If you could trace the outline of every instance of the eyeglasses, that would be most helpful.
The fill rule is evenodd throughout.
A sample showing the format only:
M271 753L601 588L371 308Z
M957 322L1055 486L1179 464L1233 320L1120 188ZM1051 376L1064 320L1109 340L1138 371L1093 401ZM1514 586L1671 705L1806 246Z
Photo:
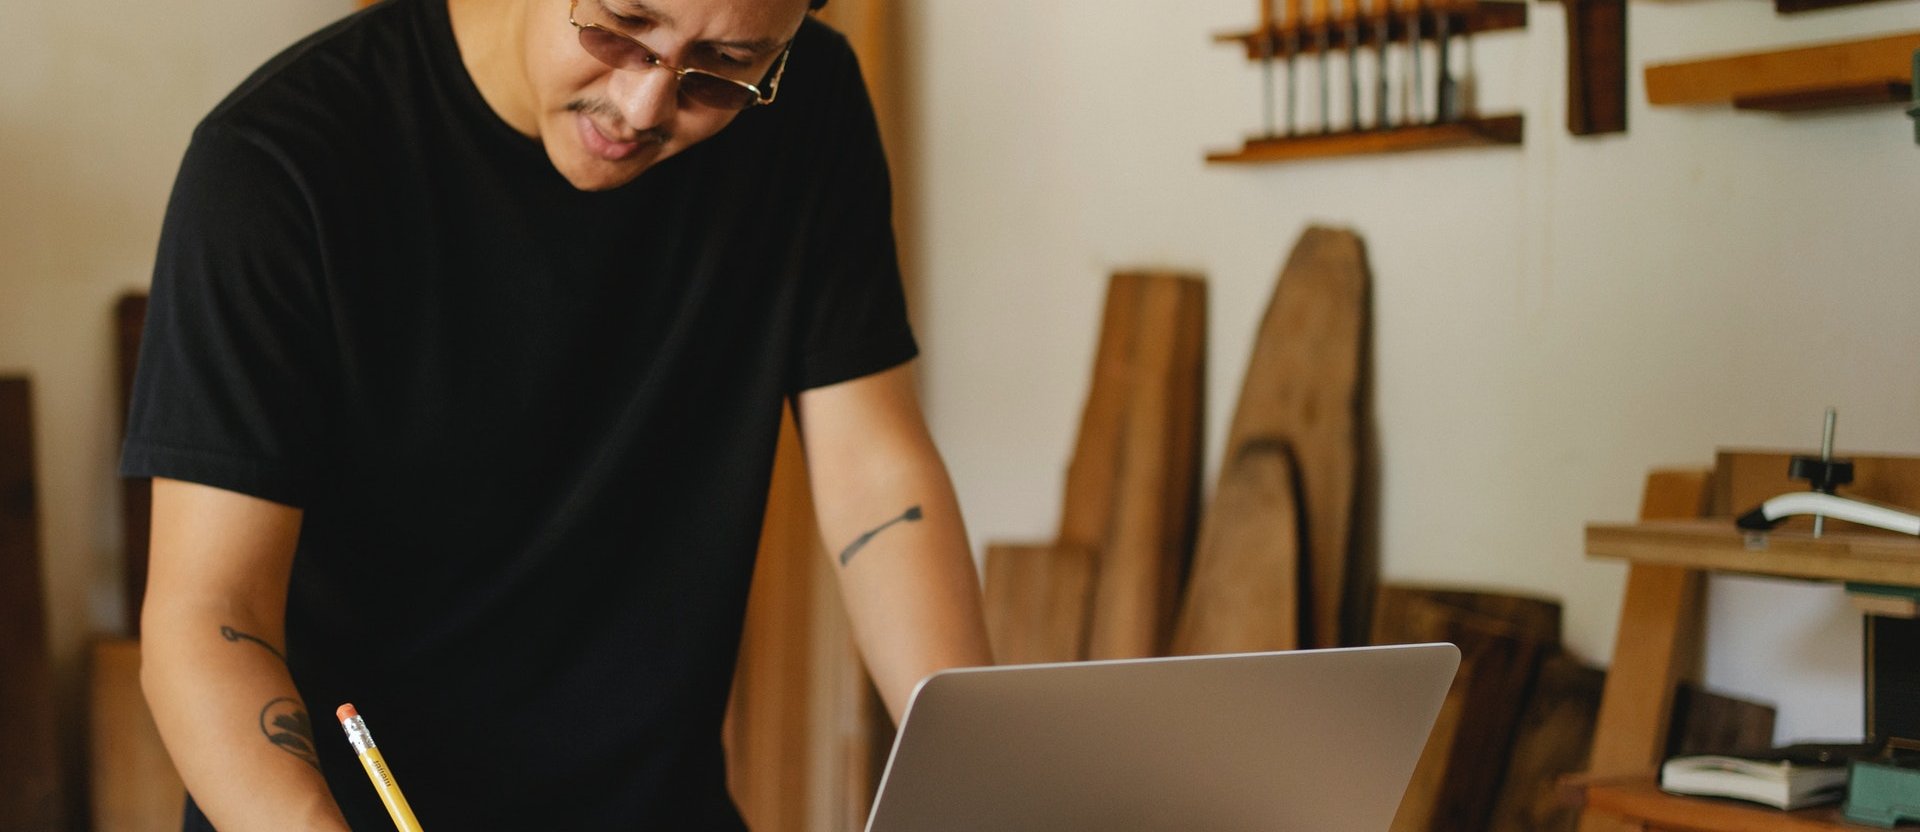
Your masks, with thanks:
M577 29L580 45L592 57L613 68L638 70L661 68L676 74L680 95L705 106L729 110L742 110L753 106L773 103L791 50L791 43L781 53L763 92L760 86L699 69L676 67L666 62L662 56L632 37L597 22L580 22L577 18L579 0L570 0L569 22ZM590 10L599 7L599 0L590 0Z

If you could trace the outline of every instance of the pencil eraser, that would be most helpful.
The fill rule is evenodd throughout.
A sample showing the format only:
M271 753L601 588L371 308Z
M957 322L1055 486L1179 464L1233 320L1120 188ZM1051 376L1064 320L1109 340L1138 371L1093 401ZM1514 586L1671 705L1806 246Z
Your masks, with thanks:
M338 707L336 711L336 715L339 721L344 722L350 719L358 716L357 711L351 703L347 703Z

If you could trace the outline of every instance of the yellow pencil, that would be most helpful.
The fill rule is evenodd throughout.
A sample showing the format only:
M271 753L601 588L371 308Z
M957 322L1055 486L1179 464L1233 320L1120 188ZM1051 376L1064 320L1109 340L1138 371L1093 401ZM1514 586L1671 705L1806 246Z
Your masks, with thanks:
M340 705L336 714L376 790L379 794L399 832L424 832L419 824L364 722L351 703Z

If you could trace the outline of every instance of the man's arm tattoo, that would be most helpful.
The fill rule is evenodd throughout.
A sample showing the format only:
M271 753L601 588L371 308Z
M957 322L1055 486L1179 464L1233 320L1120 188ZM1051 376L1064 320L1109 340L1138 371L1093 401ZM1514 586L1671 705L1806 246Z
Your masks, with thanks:
M309 716L300 700L290 697L277 697L266 703L261 710L257 720L259 728L270 743L307 763L316 770L320 768ZM234 644L243 641L252 642L269 652L284 665L287 660L282 652L264 639L223 625L219 632L223 639Z
M862 534L846 547L839 556L839 562L844 568L856 553L882 531L896 524L904 521L909 522L921 520L923 516L922 509L918 504L909 508L899 516L892 519Z
M286 659L282 652L266 641L256 636L240 632L229 626L220 627L220 635L229 642L237 642L244 640L252 642L266 649L284 664L287 664Z
M261 710L258 721L260 729L272 744L306 762L317 771L320 767L309 717L302 704L296 699L289 697L278 697L268 702Z

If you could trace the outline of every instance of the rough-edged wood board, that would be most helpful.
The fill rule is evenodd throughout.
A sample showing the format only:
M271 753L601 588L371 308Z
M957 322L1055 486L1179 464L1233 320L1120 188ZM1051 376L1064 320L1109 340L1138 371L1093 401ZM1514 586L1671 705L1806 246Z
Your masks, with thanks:
M1776 711L1772 706L1746 701L1709 691L1695 685L1683 683L1676 690L1670 735L1665 757L1698 754L1720 754L1769 748L1773 745Z
M1716 454L1712 486L1711 516L1737 516L1780 494L1810 490L1809 482L1793 480L1787 473L1792 456L1818 456L1818 450L1797 451L1720 449ZM1836 488L1838 494L1920 510L1920 457L1886 455L1862 456L1836 451L1835 458L1850 459L1854 466L1854 482ZM1824 526L1827 533L1898 534L1890 531L1829 518ZM1786 530L1811 531L1812 517L1792 517L1776 528Z
M1225 447L1229 458L1254 437L1278 437L1291 447L1299 467L1307 545L1305 559L1308 591L1302 594L1308 625L1300 641L1304 647L1332 647L1350 641L1341 632L1342 606L1350 553L1352 510L1355 496L1361 367L1368 309L1368 275L1362 242L1354 233L1315 226L1306 230L1288 258L1259 329Z
M1655 106L1715 103L1794 92L1853 87L1879 82L1900 83L1909 81L1911 54L1920 47L1920 30L1862 39L1832 42L1794 48L1713 57L1681 62L1648 65L1644 72L1647 101Z
M1139 312L1134 332L1130 378L1124 407L1117 481L1110 523L1100 544L1087 656L1096 659L1135 658L1162 654L1168 645L1195 528L1195 498L1199 468L1199 414L1203 376L1204 283L1196 277L1165 273L1123 276L1141 282Z
M1673 700L1683 667L1690 667L1698 650L1700 602L1704 584L1698 571L1689 568L1638 564L1630 565L1612 664L1607 675L1586 775L1601 779L1652 773L1662 758L1671 721ZM1641 520L1698 518L1708 502L1710 472L1694 468L1650 471L1643 494ZM1590 810L1581 813L1579 832L1615 832L1636 828L1615 816Z
M90 786L93 832L175 832L179 831L186 791L162 744L139 685L140 650L136 640L108 638L96 642L92 647L90 674Z
M1460 669L1391 826L1393 832L1480 832L1488 823L1520 710L1542 656L1557 645L1559 613L1554 603L1537 599L1384 585L1377 603L1373 642L1383 644L1447 641L1459 646L1462 656Z
M729 786L744 816L757 832L800 832L812 828L812 817L862 804L871 794L862 792L871 737L864 698L844 695L846 689L864 692L867 686L850 645L827 555L822 551L796 431L789 412L783 422L725 731L729 765ZM853 711L821 700L832 696Z
M1105 541L1113 516L1120 473L1122 431L1130 386L1135 374L1135 337L1144 282L1130 275L1115 275L1109 280L1092 374L1074 451L1068 466L1058 539L1063 544L1097 550Z
M121 482L123 529L123 598L126 620L126 633L138 638L140 615L148 569L151 510L151 481L146 479L123 478ZM132 385L136 372L148 301L147 294L135 292L123 295L115 307L117 363L119 386L119 412L122 423L130 405Z
M1301 529L1298 517L1296 471L1289 449L1280 440L1266 439L1247 442L1226 465L1217 491L1205 514L1171 653L1182 655L1287 650L1298 648Z
M22 832L53 832L64 829L64 803L56 737L54 697L43 592L30 382L22 378L0 378L0 750L0 829Z
M992 543L986 549L984 603L988 628L996 665L1075 661L1085 655L1095 562L1092 549L1059 544L1020 544Z
M1512 749L1487 832L1572 832L1578 821L1577 804L1563 800L1557 785L1563 777L1582 771L1586 764L1605 678L1604 670L1588 666L1564 651L1555 651L1543 659L1515 733Z

